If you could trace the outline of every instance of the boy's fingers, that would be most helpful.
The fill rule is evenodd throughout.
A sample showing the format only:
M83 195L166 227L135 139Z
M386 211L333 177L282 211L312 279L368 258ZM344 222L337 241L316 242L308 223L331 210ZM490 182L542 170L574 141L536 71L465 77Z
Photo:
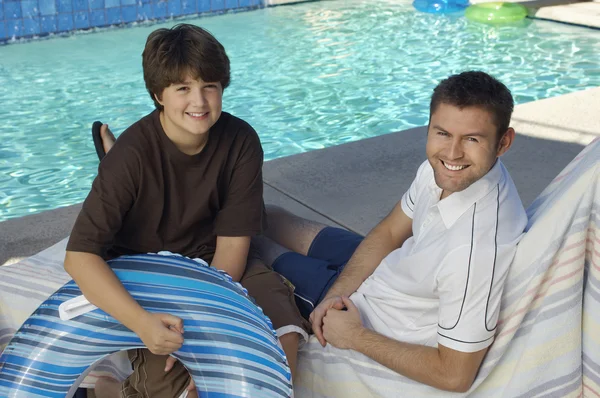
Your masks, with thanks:
M167 372L171 370L176 362L176 360L174 357L170 356L168 356L166 360L166 365L164 371Z
M183 321L181 318L174 316L170 314L161 314L161 320L166 326L171 327L177 330L181 333L183 332Z

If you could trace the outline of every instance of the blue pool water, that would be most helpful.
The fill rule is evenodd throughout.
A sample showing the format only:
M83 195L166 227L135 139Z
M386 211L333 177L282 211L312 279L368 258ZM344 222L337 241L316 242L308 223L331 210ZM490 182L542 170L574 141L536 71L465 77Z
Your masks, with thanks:
M481 69L491 73L509 85L518 104L600 85L600 31L535 20L525 27L491 27L475 24L460 16L440 16L417 13L409 3L350 0L316 2L189 20L210 30L225 45L232 62L232 85L225 91L224 108L251 123L260 134L267 160L426 124L430 92L438 81L452 73L467 69ZM76 203L85 198L98 166L89 130L96 118L108 122L117 134L153 109L144 87L141 68L141 52L147 35L162 24L104 31L0 47L0 220Z

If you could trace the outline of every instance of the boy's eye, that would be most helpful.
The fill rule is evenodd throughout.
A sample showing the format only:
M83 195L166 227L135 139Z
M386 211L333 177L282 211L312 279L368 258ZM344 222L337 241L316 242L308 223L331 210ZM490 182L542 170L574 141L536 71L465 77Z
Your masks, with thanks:
M184 91L188 90L188 87L184 86L180 87L176 90L179 91Z
M214 89L218 88L217 87L217 85L215 84L208 84L210 85L206 85L205 88Z

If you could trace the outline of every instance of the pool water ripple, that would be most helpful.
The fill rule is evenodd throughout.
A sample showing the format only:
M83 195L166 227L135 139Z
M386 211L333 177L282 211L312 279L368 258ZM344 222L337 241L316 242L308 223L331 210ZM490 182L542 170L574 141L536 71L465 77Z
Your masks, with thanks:
M232 61L232 85L225 91L224 109L248 121L259 132L267 160L427 124L429 99L436 82L450 74L469 69L483 69L506 82L519 104L600 85L600 31L531 20L517 26L492 27L471 23L461 16L418 14L410 4L393 1L370 2L358 0L316 2L189 20L210 30L225 46ZM162 25L140 26L127 29L108 29L95 34L78 34L68 37L0 47L0 133L0 220L76 203L85 198L97 169L97 160L90 135L91 122L98 119L108 122L117 134L151 110L153 105L144 87L141 68L141 54L147 34Z

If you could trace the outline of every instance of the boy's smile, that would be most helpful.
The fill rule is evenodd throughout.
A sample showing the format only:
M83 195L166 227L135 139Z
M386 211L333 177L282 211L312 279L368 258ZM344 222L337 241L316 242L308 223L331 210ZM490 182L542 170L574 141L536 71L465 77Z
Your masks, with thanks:
M160 97L157 96L157 100L163 107L161 114L161 123L166 134L182 152L192 155L200 152L207 141L210 129L217 121L221 115L222 109L222 96L223 90L220 82L204 82L201 78L195 79L188 75L181 83L172 84L164 89Z

